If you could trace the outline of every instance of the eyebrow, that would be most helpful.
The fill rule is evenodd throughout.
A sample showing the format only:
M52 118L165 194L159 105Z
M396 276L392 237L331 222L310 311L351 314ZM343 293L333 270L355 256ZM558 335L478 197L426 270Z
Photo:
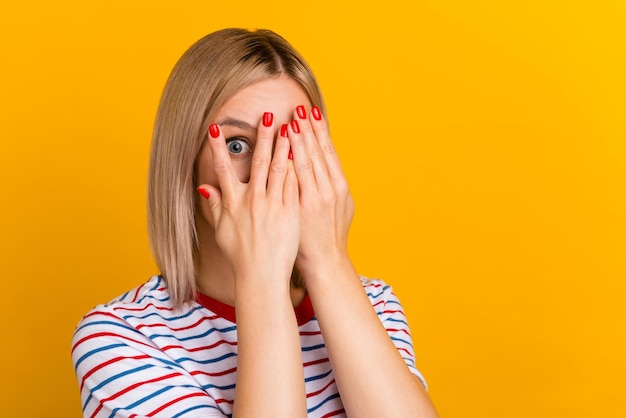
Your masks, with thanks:
M244 121L237 119L231 118L227 118L217 123L220 125L225 125L232 126L245 130L247 130L255 132L258 131L256 127Z

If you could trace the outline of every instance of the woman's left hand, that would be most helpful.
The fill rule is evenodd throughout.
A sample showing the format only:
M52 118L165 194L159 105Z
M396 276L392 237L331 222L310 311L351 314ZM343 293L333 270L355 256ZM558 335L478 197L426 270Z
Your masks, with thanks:
M300 191L301 235L296 265L306 279L321 266L348 260L347 245L349 231L354 211L354 206L347 182L334 147L330 138L326 121L318 108L314 106L308 115L304 106L299 106L294 113L294 119L289 125L288 133L292 149L294 165Z

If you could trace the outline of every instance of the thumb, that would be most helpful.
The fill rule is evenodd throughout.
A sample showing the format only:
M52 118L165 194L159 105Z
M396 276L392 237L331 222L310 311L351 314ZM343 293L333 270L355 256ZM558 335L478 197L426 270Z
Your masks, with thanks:
M221 206L222 198L220 190L213 186L206 184L201 184L197 189L198 192L204 200L208 201L209 208L212 214L214 222L214 225L217 225L219 221L221 213Z

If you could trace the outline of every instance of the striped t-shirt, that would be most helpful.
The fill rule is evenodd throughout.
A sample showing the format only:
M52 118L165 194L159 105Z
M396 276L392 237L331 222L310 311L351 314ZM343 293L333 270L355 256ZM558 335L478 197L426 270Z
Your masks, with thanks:
M237 359L237 341L235 308L201 294L196 301L186 305L184 309L173 310L165 281L159 276L154 276L149 281L107 304L95 307L78 324L73 338L72 357L81 393L83 416L88 417L223 417L232 415L235 390ZM308 295L302 303L294 308L299 326L309 417L339 417L345 415L323 338ZM386 330L411 371L424 381L415 364L415 357L408 325L401 305L389 286L381 281L361 278L363 287Z

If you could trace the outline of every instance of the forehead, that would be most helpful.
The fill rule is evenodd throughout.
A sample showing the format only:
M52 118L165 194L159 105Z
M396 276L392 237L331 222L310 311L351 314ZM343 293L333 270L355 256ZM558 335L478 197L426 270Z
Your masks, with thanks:
M271 112L278 117L285 118L289 118L294 111L295 107L299 105L311 106L309 98L302 87L294 80L290 78L282 77L263 80L245 87L236 93L233 97L229 99L219 111L216 116L217 121L229 117L236 117L251 123L255 123L264 112Z

